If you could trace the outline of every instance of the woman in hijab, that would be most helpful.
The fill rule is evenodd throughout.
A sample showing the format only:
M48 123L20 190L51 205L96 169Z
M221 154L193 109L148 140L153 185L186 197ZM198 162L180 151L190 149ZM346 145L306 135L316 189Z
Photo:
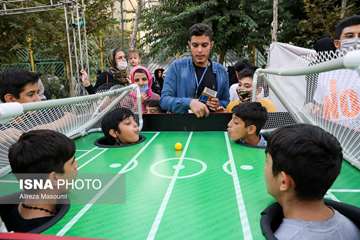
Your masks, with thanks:
M87 72L85 70L81 70L81 80L83 85L90 94L96 93L96 91L109 89L112 86L116 85L125 86L129 85L128 72L128 67L125 52L119 48L116 48L111 51L109 58L109 62L110 66L108 70L100 73L97 77L97 82L96 80L95 86L91 85L90 81L89 81Z

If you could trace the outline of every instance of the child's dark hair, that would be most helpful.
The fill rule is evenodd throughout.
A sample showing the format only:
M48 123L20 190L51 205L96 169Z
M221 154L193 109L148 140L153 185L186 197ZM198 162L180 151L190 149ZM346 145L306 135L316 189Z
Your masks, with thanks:
M360 25L360 15L354 15L349 17L348 17L342 20L336 25L335 30L335 39L339 40L342 33L343 29L347 27L356 25Z
M240 61L236 62L236 64L234 66L235 71L240 72L245 69L249 69L253 71L257 70L256 69L256 67L250 63L248 59L241 59Z
M160 109L160 100L154 100L150 99L150 100L145 101L145 106L152 107L159 107Z
M316 52L331 51L335 51L336 49L335 45L334 44L334 40L328 36L326 36L316 41L313 47Z
M209 37L210 41L214 40L213 39L213 32L210 26L206 24L202 23L197 23L193 25L189 28L188 35L188 40L191 41L192 36L200 36L204 35Z
M6 94L11 94L17 98L21 97L20 96L20 94L24 89L25 85L29 84L29 83L33 84L38 82L40 77L40 75L36 73L28 71L22 70L9 70L0 74L0 98L2 102L5 102L5 98L4 98Z
M254 72L252 69L246 68L242 70L239 72L239 80L243 78L248 77L253 78Z
M107 113L103 118L101 122L101 128L104 135L110 143L115 143L116 141L109 133L110 129L118 130L119 132L118 126L122 121L130 117L136 118L134 114L130 109L126 108L117 108Z
M11 168L14 174L32 174L36 173L47 174L53 172L64 173L64 164L75 155L75 145L73 141L63 134L52 130L40 129L42 130L33 130L22 134L17 142L10 147L8 155Z
M255 125L256 127L256 135L259 135L260 131L266 123L268 116L266 108L261 105L260 103L256 102L244 102L234 107L232 112L243 121L245 122L245 126Z
M305 200L315 200L322 199L340 172L343 158L341 145L333 135L316 126L305 124L296 124L275 130L269 137L266 152L270 154L272 158L272 172L274 176L283 171L292 177L295 183L295 191L298 199Z

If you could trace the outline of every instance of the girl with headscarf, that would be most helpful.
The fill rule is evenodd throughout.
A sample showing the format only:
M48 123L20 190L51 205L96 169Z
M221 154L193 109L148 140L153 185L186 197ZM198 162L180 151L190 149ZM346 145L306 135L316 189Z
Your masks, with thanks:
M146 68L142 66L136 66L131 70L130 75L130 79L131 83L135 83L139 86L142 97L142 109L145 113L146 109L145 105L146 101L153 100L159 100L160 96L151 90L153 79L151 74L149 70Z

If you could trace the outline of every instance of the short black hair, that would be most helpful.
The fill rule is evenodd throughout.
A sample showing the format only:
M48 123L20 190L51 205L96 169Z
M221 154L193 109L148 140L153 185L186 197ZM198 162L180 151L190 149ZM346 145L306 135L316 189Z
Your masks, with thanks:
M42 129L40 130L32 130L22 134L17 142L12 145L9 149L8 157L13 174L35 174L33 173L47 174L53 172L64 173L64 164L75 155L75 146L74 141L63 134L52 130Z
M349 17L348 17L342 20L336 25L335 30L335 39L339 40L342 33L343 29L350 26L359 25L360 23L360 15L354 15Z
M303 200L318 200L323 198L327 191L331 186L340 172L343 158L342 149L340 143L334 136L317 126L306 124L297 124L277 129L270 135L266 149L266 153L270 154L273 162L272 169L273 175L276 176L279 172L283 171L292 177L295 183L295 190L297 198Z
M247 59L242 59L237 62L236 62L234 66L235 70L235 71L240 72L245 69L249 69L253 71L255 71L257 67L250 63L251 62Z
M5 103L5 98L3 97L7 94L11 94L18 98L20 97L20 93L23 91L25 86L30 83L33 84L38 82L40 77L40 75L36 73L24 70L8 70L0 74L0 100Z
M101 122L101 128L103 133L107 140L111 143L115 143L116 141L109 133L110 129L119 130L118 125L124 120L130 117L136 118L134 114L130 109L120 107L122 108L117 108L107 113L106 113Z
M252 69L246 68L242 70L239 72L239 80L243 78L248 77L253 78L254 72Z
M152 99L145 101L145 106L152 107L159 107L160 109L160 100L157 100Z
M206 24L202 23L197 23L193 25L189 28L188 35L188 40L191 41L192 36L200 36L204 35L209 37L210 41L214 40L213 39L213 32L210 26Z
M314 49L316 52L329 51L336 51L336 46L335 48L334 40L328 36L326 36L316 41L314 45Z
M262 106L259 102L243 102L245 103L241 103L233 108L232 112L243 121L245 122L245 126L255 125L256 127L256 134L259 135L260 131L263 127L267 121L268 115L266 108Z

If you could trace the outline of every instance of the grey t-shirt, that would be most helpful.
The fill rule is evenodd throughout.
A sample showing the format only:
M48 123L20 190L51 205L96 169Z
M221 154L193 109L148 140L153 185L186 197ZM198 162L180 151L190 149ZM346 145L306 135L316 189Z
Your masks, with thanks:
M325 221L307 221L291 219L284 218L279 228L276 230L275 235L279 240L307 240L311 239L322 240L360 240L360 230L348 219L336 210L333 210L334 214L331 218Z

